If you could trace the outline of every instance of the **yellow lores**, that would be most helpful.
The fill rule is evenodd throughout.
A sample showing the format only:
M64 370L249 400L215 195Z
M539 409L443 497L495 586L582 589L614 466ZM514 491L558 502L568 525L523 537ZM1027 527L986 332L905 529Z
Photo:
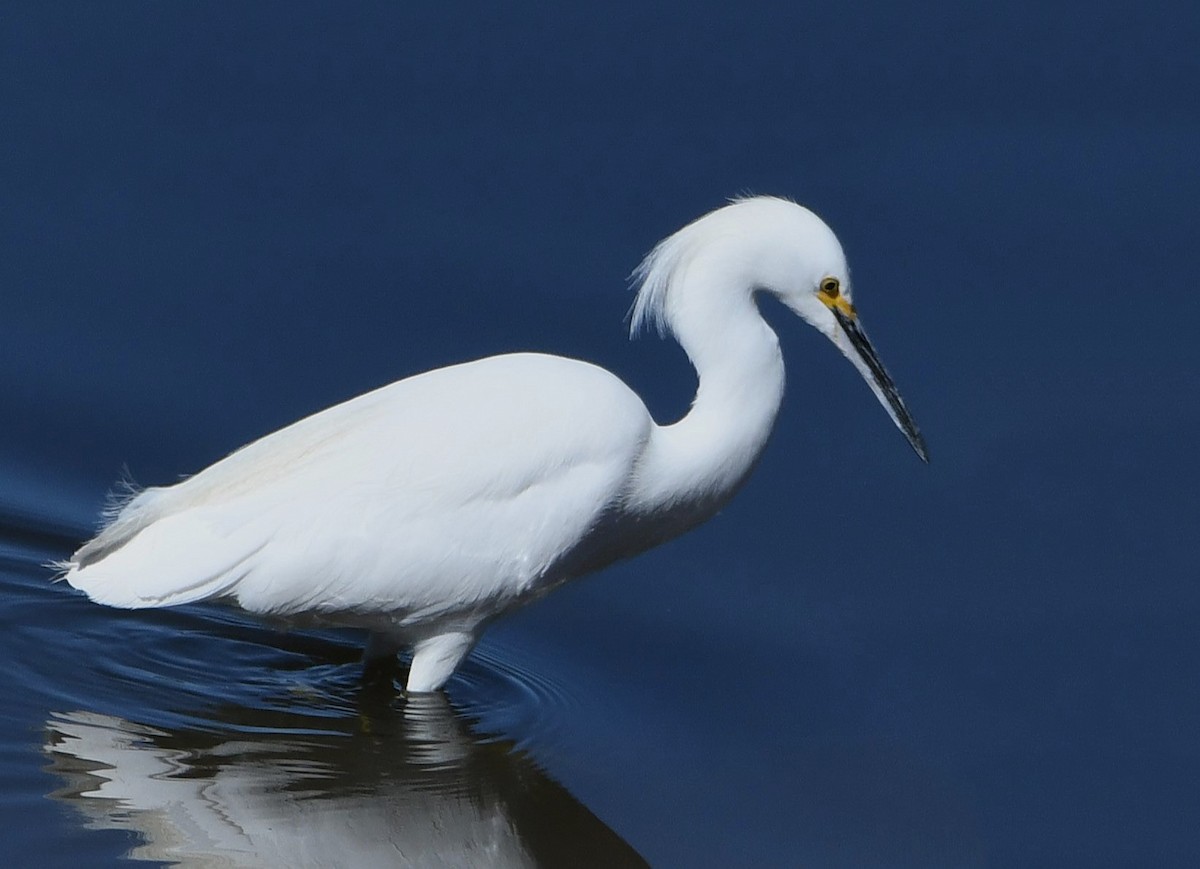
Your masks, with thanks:
M853 304L840 293L840 283L836 277L826 277L820 283L817 295L820 300L833 311L840 312L853 320L856 316L856 310Z

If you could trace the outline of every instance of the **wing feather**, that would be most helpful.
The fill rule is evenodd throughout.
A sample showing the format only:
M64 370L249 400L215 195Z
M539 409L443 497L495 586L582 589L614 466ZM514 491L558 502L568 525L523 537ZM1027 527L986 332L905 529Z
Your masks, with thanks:
M557 357L521 353L446 368L398 382L305 419L253 443L180 484L141 492L68 563L67 581L101 603L125 607L166 606L228 595L254 612L340 611L429 613L449 605L468 606L523 591L588 534L605 510L620 499L653 424L639 399L614 376L589 364Z

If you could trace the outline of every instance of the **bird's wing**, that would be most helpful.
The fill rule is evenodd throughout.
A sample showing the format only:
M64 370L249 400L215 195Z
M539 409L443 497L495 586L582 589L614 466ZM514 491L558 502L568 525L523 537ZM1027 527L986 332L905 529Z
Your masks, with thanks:
M120 501L108 514L105 526L74 553L65 566L74 569L85 568L108 557L146 529L168 516L209 504L225 503L258 490L335 447L343 436L369 421L405 381L399 381L314 414L245 446L197 474L173 486L145 488Z
M73 558L65 578L100 602L123 607L163 606L228 595L252 611L283 613L350 610L422 612L451 599L470 602L522 591L586 535L623 491L653 424L640 401L615 377L586 362L521 353L454 366L404 380L322 412L257 441L180 484L142 493Z

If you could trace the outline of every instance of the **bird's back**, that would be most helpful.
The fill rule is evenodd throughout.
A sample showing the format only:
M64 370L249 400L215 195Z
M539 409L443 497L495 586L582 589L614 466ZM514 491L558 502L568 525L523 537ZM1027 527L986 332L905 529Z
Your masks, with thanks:
M283 615L313 612L347 616L385 614L413 622L490 611L558 579L554 570L620 500L654 425L639 399L611 373L581 361L534 354L513 354L440 369L397 382L314 415L251 444L176 486L145 490L129 502L103 532L75 553L66 580L100 602L123 607L165 606L215 597L231 597L250 611Z

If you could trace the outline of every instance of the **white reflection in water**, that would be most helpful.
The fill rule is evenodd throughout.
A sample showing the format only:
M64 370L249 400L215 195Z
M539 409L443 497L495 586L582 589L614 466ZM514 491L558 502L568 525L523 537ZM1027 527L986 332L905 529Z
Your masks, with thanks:
M348 719L321 719L275 710L229 710L224 720L237 720L237 731L165 730L82 710L49 719L45 747L51 767L67 784L51 795L80 809L89 828L133 830L144 840L129 857L199 866L597 866L644 866L634 850L525 756L502 742L480 740L440 696Z

